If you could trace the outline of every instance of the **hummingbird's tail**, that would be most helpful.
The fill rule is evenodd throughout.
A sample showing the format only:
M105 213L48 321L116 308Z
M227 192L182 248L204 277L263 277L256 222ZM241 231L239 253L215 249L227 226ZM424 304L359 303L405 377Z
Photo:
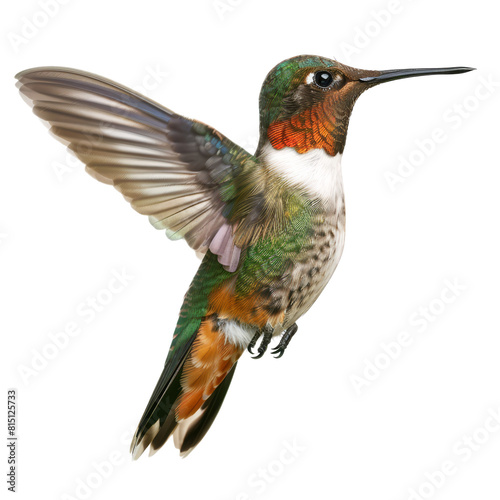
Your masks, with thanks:
M202 320L199 327L190 340L183 347L183 351L168 359L164 369L138 426L131 445L131 452L134 459L138 459L149 445L150 455L154 454L167 440L173 434L175 447L179 449L182 457L187 456L202 439L210 427L218 413L226 394L235 370L237 361L244 349L227 342L223 333L219 331L217 315L213 314Z

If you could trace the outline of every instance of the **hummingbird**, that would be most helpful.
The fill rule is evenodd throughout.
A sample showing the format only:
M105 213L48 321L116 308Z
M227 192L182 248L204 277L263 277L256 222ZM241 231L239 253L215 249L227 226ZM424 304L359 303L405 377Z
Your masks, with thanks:
M220 410L241 355L247 349L258 359L265 354L274 337L277 343L270 353L281 358L298 329L297 320L309 310L327 284L341 259L345 238L345 209L341 164L350 116L355 102L364 91L385 82L417 76L465 73L475 68L463 67L386 70L360 70L320 56L302 55L281 62L268 73L259 96L260 136L256 154L251 154L208 125L180 115L130 89L102 77L70 68L44 67L26 70L16 75L19 91L39 118L47 122L53 135L64 143L86 166L87 172L101 182L113 185L137 212L148 216L154 228L164 230L171 240L184 239L203 259L183 301L165 364L130 445L135 460L148 448L153 455L171 436L182 457L188 455L203 439Z

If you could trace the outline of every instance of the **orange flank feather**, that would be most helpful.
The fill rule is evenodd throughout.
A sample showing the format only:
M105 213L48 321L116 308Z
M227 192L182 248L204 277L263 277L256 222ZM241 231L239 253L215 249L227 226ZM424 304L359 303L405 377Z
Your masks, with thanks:
M245 347L235 345L227 340L224 332L219 329L218 320L235 320L240 323L253 325L261 329L265 327L268 322L275 324L282 323L284 318L284 311L270 316L269 312L258 306L258 299L256 294L245 297L235 295L231 285L227 284L215 290L210 296L208 312L200 326L189 356L184 365L181 379L182 393L179 399L176 411L176 421L186 419L192 416L212 394L217 387L224 379L243 352Z
M208 398L222 381L243 352L243 348L227 342L224 333L218 330L215 316L208 316L202 321L190 355L184 366L181 382L183 390L176 412L177 421L188 418L194 414Z
M212 314L215 313L220 319L235 319L241 323L256 326L261 330L269 323L274 326L283 322L284 318L284 311L273 314L261 307L261 299L256 292L247 296L239 296L234 293L233 286L231 283L223 286L211 293L210 298L210 309Z

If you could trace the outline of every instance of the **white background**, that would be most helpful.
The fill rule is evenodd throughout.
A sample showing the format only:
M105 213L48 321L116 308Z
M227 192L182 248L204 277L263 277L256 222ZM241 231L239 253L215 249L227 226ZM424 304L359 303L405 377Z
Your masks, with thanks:
M18 499L130 498L239 499L329 498L382 500L500 498L500 426L491 415L500 418L499 266L498 214L500 209L498 19L490 1L480 0L463 5L453 0L387 0L348 2L236 0L180 2L71 0L54 8L48 19L39 1L7 2L2 18L1 77L3 157L0 186L1 333L5 388L18 388ZM117 192L86 175L81 164L71 160L16 93L13 75L22 69L44 65L69 66L97 73L142 91L173 110L208 123L253 152L258 139L258 90L269 69L285 58L310 52L366 69L466 65L479 68L475 73L398 81L369 90L355 106L343 161L348 224L345 254L331 282L310 312L299 323L299 330L283 359L243 357L221 412L202 444L184 461L169 442L155 457L130 461L128 444L163 366L183 296L199 262L184 242L171 242L125 203ZM104 297L112 272L124 272L134 278L94 317L84 313L88 297ZM54 352L53 338L74 321L80 332ZM390 173L397 175L403 159L413 162L393 190L388 183ZM386 355L381 344L392 346L394 360ZM402 336L408 340L403 348L392 343ZM416 140L425 145L428 154L420 153ZM36 20L40 28L25 27Z

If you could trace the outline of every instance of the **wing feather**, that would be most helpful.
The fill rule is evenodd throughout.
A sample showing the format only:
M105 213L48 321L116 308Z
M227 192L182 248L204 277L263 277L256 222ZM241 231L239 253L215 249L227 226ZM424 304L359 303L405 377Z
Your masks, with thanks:
M185 118L131 90L99 76L71 69L48 67L26 70L17 75L19 90L38 117L48 124L52 134L67 146L84 163L89 174L101 182L113 185L138 212L148 216L154 227L165 230L170 239L185 238L188 244L198 252L205 252L220 229L227 226L232 233L238 223L234 199L238 184L258 162L255 158L215 130L199 122ZM231 270L236 270L241 249L235 249L233 238L228 238L221 250L220 261Z

